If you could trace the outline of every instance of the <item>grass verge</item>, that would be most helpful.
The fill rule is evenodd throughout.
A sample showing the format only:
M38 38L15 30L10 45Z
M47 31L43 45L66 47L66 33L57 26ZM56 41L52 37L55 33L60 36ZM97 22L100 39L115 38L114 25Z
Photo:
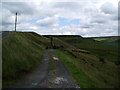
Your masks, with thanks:
M60 51L56 50L55 52L60 59L65 63L68 68L68 69L75 80L78 85L82 88L95 88L100 87L95 83L82 71L82 70L77 68L74 62L75 60L76 59L72 58L66 54Z
M85 88L90 88L88 87L92 88L96 87L105 88L118 88L119 86L119 76L118 74L119 66L118 66L111 62L105 61L106 62L102 62L99 58L92 54L88 54L77 52L65 51L61 50L63 51L55 51L58 53L56 53L61 60L63 60L66 65L67 65L71 72L73 77L75 78L76 82L80 85ZM83 74L80 73L84 72L83 73Z
M49 54L50 64L50 70L52 70L56 69L56 67L55 60L53 58L51 53L49 51L48 56Z

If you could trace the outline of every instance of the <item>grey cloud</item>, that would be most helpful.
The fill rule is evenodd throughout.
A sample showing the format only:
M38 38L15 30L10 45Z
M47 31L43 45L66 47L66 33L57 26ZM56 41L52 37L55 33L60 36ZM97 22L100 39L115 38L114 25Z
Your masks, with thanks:
M53 4L53 7L58 8L63 8L67 10L70 9L78 9L84 5L83 3L73 2L57 2Z
M120 20L120 3L119 1L118 8L118 20Z
M2 5L2 15L1 13L2 17L1 21L2 21L0 25L4 26L3 27L2 30L4 30L5 28L5 30L9 28L10 29L14 29L14 23L15 17L15 13L18 12L18 24L22 23L26 20L28 20L32 18L33 18L34 14L35 10L36 11L30 3L27 4L26 2L3 2Z
M55 17L47 17L41 20L38 20L36 23L41 26L48 27L55 26L59 25L58 24L57 25L58 21L57 17L53 16Z
M93 25L89 25L85 24L87 25L82 25L79 27L84 28L89 28L93 27Z
M117 15L117 9L110 3L106 3L99 7L95 7L97 6L97 3L91 2L87 2L83 1L85 2L54 2L37 4L31 3L21 2L14 3L10 2L4 3L1 5L3 6L2 9L3 9L2 16L3 23L2 24L3 30L14 30L14 24L15 12L19 11L22 14L18 16L18 24L17 29L20 30L32 30L37 32L41 34L62 34L60 35L67 34L77 34L85 36L94 36L111 35L115 35L117 32L117 17L119 18ZM80 24L78 25L58 26L58 17L61 17L69 19L80 19ZM34 20L41 17L45 17L43 18L45 19L39 20L35 23L25 22L27 21ZM48 29L45 29L41 27L48 27Z
M98 18L100 17L94 19L93 17L93 21L92 19L91 23L103 24L106 23L106 19L102 18Z
M116 14L117 12L117 8L113 6L113 4L108 2L104 4L103 4L100 9L102 9L100 10L106 14Z
M120 15L118 18L118 15L113 15L109 18L111 18L111 20L116 20L114 21L120 20Z
M3 21L2 22L3 27L4 25L9 26L7 25L12 25L14 23Z
M9 2L6 2L2 3L2 8L4 8L8 10L12 13L15 14L17 12L20 14L28 14L26 15L30 14L34 14L35 10L33 7L28 4L24 2L11 2L7 3Z

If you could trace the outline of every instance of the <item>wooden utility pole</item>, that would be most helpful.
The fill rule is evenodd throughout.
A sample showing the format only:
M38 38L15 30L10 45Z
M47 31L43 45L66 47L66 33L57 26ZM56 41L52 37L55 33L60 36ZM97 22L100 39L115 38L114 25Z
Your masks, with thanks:
M15 22L15 31L16 31L17 19L17 13L16 11Z

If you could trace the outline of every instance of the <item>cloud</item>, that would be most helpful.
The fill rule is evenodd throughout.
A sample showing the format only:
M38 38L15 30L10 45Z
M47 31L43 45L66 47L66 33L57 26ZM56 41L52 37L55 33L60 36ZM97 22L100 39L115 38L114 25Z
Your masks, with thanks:
M117 12L117 7L115 7L112 3L108 2L107 2L103 4L100 9L101 9L102 12L106 14L116 14Z
M19 2L8 2L10 3L6 2L3 2L2 5L3 8L8 10L12 13L15 14L17 12L20 14L25 14L29 15L30 14L34 14L35 10L32 6L33 5L29 3Z
M58 26L58 21L56 16L52 17L47 17L43 19L36 21L37 24L44 27L57 26Z
M117 26L118 28L118 7L116 4L117 0L98 0L88 1L90 0L84 1L85 0L78 2L67 2L69 1L63 2L18 2L7 2L3 3L2 1L2 18L0 18L0 19L2 22L2 24L0 24L2 28L2 30L14 30L14 24L15 16L15 12L19 12L18 17L17 30L20 31L34 31L40 34L54 34L63 35L67 34L71 35L72 34L76 35L89 36L98 36L117 35L118 31Z

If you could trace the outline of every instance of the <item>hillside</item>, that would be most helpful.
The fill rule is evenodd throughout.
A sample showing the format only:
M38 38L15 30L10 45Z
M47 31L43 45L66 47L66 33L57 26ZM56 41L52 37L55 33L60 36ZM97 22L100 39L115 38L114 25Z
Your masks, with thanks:
M116 41L114 40L120 39L120 36L108 36L104 37L91 37L92 39L100 41L105 40L112 41Z
M2 55L3 65L2 69L3 73L3 86L14 84L19 78L23 78L24 77L24 74L30 73L32 71L38 66L42 59L44 50L45 50L46 45L48 45L48 39L41 36L33 32L9 32L9 34L2 39ZM23 77L21 77L22 75Z
M52 48L50 43L50 39L36 33L32 32L18 32L10 31L7 35L5 31L5 35L2 40L2 57L3 65L2 69L3 73L3 87L6 86L8 86L14 84L24 78L28 74L35 70L41 62L43 58L43 54L44 52L48 47L48 49ZM68 48L72 48L74 46L72 46L67 43L60 40L56 38L56 39L53 40L59 45L63 45L63 46Z
M45 37L53 37L54 39L53 41L55 46L59 48L57 49L60 51L56 51L56 53L61 60L66 64L69 70L79 86L84 88L84 87L88 88L95 87L103 88L108 87L108 88L112 87L118 87L119 85L119 81L118 72L119 74L118 70L120 66L119 67L118 52L118 47L116 46L108 45L107 42L105 43L97 41L91 38L84 38L80 36L68 35L62 35L64 36L56 35L50 35ZM68 44L74 47L64 47L63 43L59 44L60 43L59 40ZM55 38L59 39L58 41L57 39L57 44ZM62 44L63 48L60 47Z
M84 38L80 36L76 36L72 35L74 36L67 35L65 36L54 36L52 37L56 37L61 40L65 42L69 43L69 45L71 45L78 49L88 50L89 51L94 54L95 54L100 57L104 58L106 60L112 61L116 63L117 61L118 63L118 43L113 43L117 41L111 42L111 44L110 44L106 41L102 42L104 41L97 41L92 38Z
M112 37L108 36L110 37L93 37L94 40L99 41L103 43L105 43L109 45L116 46L119 44L120 44L120 36L110 36Z
M114 87L118 87L119 85L118 72L120 65L119 66L118 55L118 48L115 46L109 45L106 43L102 43L104 42L97 41L91 38L84 38L78 35L65 35L61 36L57 35L38 35L37 33L31 32L9 32L9 34L2 39L2 49L3 69L3 86L7 86L15 84L15 83L20 81L26 77L27 77L27 75L31 73L40 65L43 58L44 51L47 49L55 49L55 52L58 57L65 63L67 67L75 81L80 87L85 88L94 88L92 87L98 88L102 88L109 87L107 88ZM49 65L53 68L55 68L53 61L52 60L52 64ZM51 46L51 36L53 39L53 46Z
M109 87L107 88L114 87L119 87L119 81L118 72L120 65L119 66L118 53L118 47L106 44L106 43L96 41L90 38L83 38L79 36L54 36L52 37L56 37L61 40L65 42L69 43L69 45L71 45L75 47L74 49L72 48L63 48L62 50L56 51L56 53L59 57L67 66L72 74L72 75L76 81L78 85L79 85L82 87L88 87L86 88L97 87L102 88Z

